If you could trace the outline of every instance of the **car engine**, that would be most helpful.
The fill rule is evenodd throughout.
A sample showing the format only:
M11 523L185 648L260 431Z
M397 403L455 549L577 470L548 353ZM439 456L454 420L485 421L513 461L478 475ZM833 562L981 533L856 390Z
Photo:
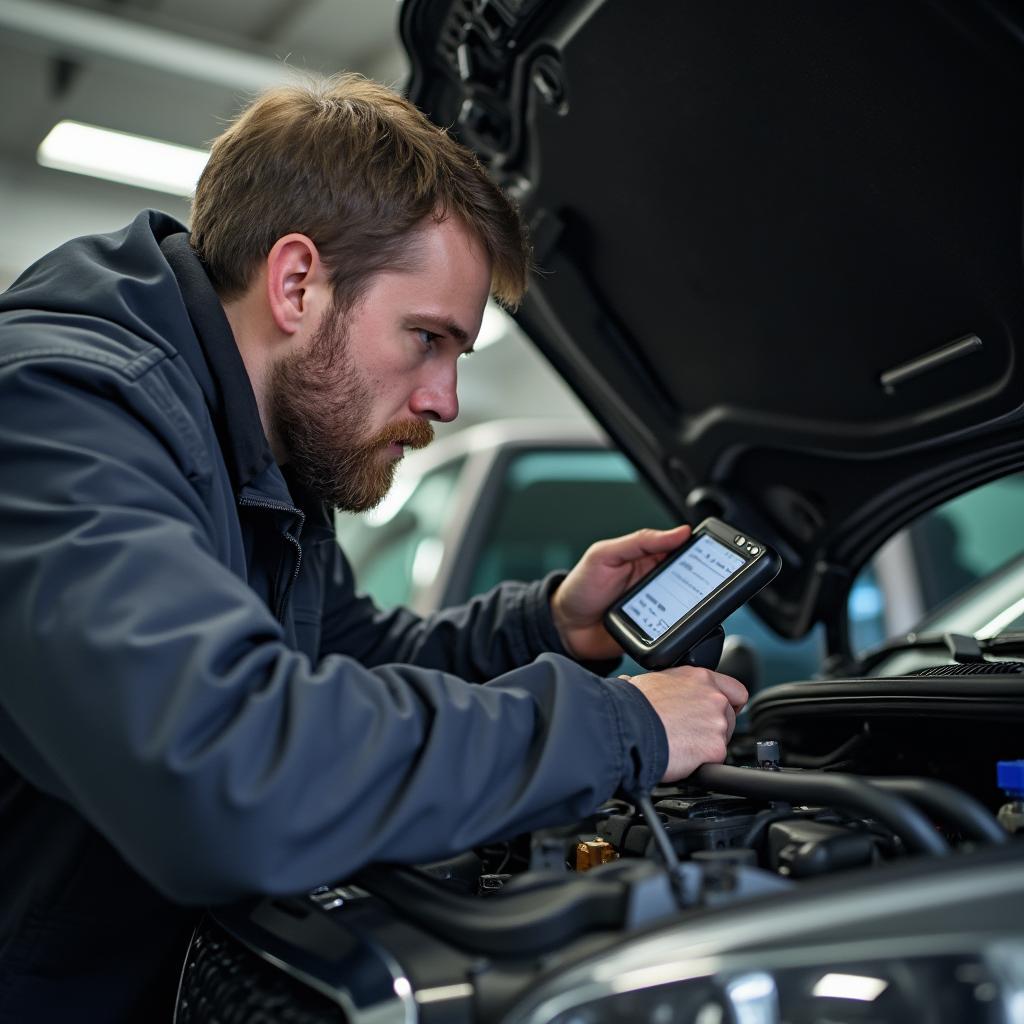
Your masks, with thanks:
M411 867L375 865L354 878L293 898L266 899L209 915L196 935L184 970L177 1012L179 1024L211 1020L515 1020L514 1008L545 979L556 978L646 936L695 933L726 913L788 914L805 893L813 900L840 898L867 879L905 880L934 871L956 870L980 857L1002 861L1017 850L1010 833L983 803L949 783L921 777L849 774L843 770L860 741L855 735L807 768L784 767L776 740L750 741L738 749L746 765L704 765L686 784L659 787L650 795L611 800L586 820L480 847L439 863ZM625 1016L580 1016L579 1020L634 1019L629 1009Z

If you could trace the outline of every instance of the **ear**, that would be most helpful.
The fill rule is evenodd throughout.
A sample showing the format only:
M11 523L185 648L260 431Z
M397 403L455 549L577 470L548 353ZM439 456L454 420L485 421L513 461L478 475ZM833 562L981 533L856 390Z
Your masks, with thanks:
M266 257L267 278L266 283L268 300L272 316L278 328L290 336L317 320L315 311L320 307L328 281L315 243L305 235L292 233L278 239Z

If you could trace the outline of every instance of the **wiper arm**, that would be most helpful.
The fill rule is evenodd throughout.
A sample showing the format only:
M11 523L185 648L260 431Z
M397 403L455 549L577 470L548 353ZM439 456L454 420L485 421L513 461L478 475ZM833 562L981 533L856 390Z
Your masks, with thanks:
M920 634L910 633L903 637L887 641L881 645L867 652L851 664L851 671L856 674L864 674L886 659L891 655L906 650L941 650L947 648L944 638L945 634Z
M1010 633L1002 633L997 636L978 641L984 652L1015 653L1024 651L1024 632L1014 632Z

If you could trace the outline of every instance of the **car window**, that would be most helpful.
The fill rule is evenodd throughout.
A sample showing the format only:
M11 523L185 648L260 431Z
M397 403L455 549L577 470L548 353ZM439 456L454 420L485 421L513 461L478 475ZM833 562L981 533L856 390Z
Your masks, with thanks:
M980 580L975 585L929 614L917 627L923 632L935 633L952 632L971 634L986 639L1005 633L1020 632L1024 627L1024 555L1020 555Z
M371 595L380 606L386 608L409 603L415 587L428 585L433 579L443 553L442 531L455 499L457 485L465 460L459 457L425 474L404 494L398 484L379 509L359 516L339 514L337 518L338 540L353 565L359 590Z
M979 487L929 512L893 538L858 577L850 596L851 623L856 609L861 629L852 629L853 647L858 653L910 630L977 632L994 623L987 635L1009 628L1022 614L1014 609L1024 595L1024 573L1009 566L1024 554L1024 474L1015 474Z
M516 453L506 461L498 499L484 533L470 587L470 594L482 593L503 579L535 579L555 569L571 568L593 541L626 533L644 525L663 529L675 524L673 518L623 454L607 450L575 451L544 450ZM819 627L802 640L790 641L780 638L747 609L741 609L725 622L726 632L746 637L760 653L762 662L761 686L813 676L820 668L825 648Z
M649 488L641 486L636 471L620 453L602 450L584 451L547 450L517 453L507 461L500 490L470 584L470 594L482 593L504 579L534 580L555 569L571 568L593 541L626 533L643 526L666 528L673 524L667 512Z
M860 572L851 589L848 601L848 618L851 648L858 652L866 650L882 642L886 635L885 600L873 562Z

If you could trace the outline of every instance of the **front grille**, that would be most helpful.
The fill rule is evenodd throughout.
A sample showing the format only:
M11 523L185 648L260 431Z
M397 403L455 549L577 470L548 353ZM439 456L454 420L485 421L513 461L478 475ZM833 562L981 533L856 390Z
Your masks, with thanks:
M268 963L237 941L207 916L198 927L188 950L176 1007L175 1024L343 1024L348 1019L340 1008L324 996Z

